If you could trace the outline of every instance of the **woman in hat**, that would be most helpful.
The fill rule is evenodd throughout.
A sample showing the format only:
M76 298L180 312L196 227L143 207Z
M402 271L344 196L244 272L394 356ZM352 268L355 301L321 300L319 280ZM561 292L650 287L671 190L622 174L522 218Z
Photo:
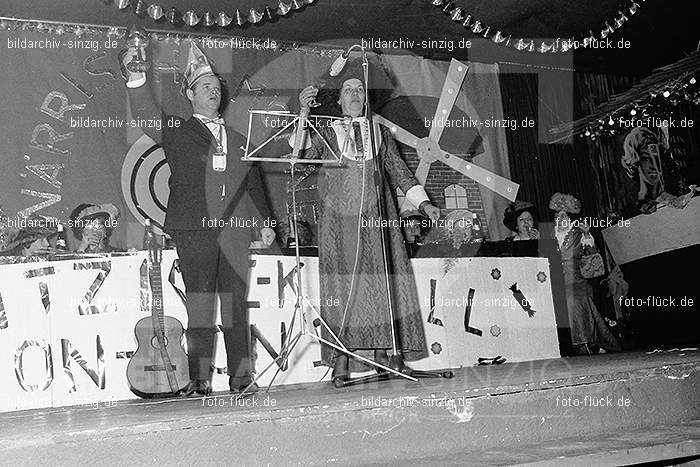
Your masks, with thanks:
M52 242L55 240L57 229L53 228L42 219L38 219L42 223L31 223L26 227L7 235L7 240L0 252L0 256L12 256L35 257L47 256L55 252L55 242L52 246Z
M328 108L321 108L324 114L334 113L344 118L316 127L321 136L312 130L305 133L306 158L330 159L332 155L327 145L341 158L341 165L325 165L318 176L321 208L319 263L322 317L347 348L383 364L388 362L387 350L392 348L392 328L386 300L387 292L382 256L376 192L373 179L375 159L370 147L369 123L364 117L365 93L363 72L359 60L346 66L344 74L328 81L323 91L311 85L300 92L299 99L302 109L308 110L318 93L319 101L328 103ZM425 192L401 158L391 132L375 123L376 144L387 182L384 187L384 208L387 225L398 227L388 229L388 259L392 265L393 308L402 354L406 361L427 357L425 336L413 274L404 246L394 198L396 187L401 188L407 198L427 216L436 220L440 215L439 209L431 204ZM351 371L368 370L353 359L350 367L348 357L327 346L322 346L322 361L333 368L332 380L346 380ZM326 339L335 342L331 336L326 335Z
M621 346L617 339L610 330L597 308L593 299L593 290L589 280L583 277L581 270L584 247L595 248L595 243L586 223L580 223L581 202L571 194L555 193L550 200L549 208L554 211L555 230L554 234L558 242L561 253L572 342L576 354L588 354L597 353L600 348L609 351L621 351Z
M110 238L119 217L119 211L114 205L110 204L95 205L89 204L81 204L74 209L70 216L70 225L74 236L80 243L76 249L76 253L101 253L122 252L123 250L110 245Z
M533 203L521 201L516 201L508 206L504 212L504 217L503 222L506 227L515 233L505 239L511 241L539 239L541 235L537 229L537 224L533 214L535 212Z

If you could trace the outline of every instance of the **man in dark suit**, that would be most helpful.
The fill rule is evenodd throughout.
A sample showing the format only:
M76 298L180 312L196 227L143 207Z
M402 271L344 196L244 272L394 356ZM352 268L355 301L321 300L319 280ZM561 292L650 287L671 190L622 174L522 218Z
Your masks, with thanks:
M264 226L272 226L261 174L257 167L239 160L239 148L244 141L243 137L225 125L219 114L221 102L221 85L203 53L192 42L183 83L183 92L191 103L194 116L186 120L177 116L161 115L154 102L144 73L125 72L132 113L137 119L162 118L161 132L151 128L143 128L144 132L163 147L171 171L170 192L164 228L173 238L176 244L186 290L188 323L186 331L190 382L181 392L184 396L196 393L207 395L212 391L210 381L215 331L216 294L220 299L230 390L238 393L252 382L250 355L250 333L246 297L248 266L248 248L255 230L260 230L263 238L275 238ZM123 58L122 64L127 64L136 52L130 49ZM257 386L253 385L248 391L257 391Z

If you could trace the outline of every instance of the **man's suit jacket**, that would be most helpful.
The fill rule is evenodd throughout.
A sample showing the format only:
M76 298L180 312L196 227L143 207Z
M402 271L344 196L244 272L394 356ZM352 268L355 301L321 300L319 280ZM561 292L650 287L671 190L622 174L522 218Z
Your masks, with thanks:
M216 140L206 126L194 116L186 120L181 117L163 114L157 109L148 84L128 91L131 103L132 114L139 119L162 118L162 131L151 128L143 128L144 132L163 147L171 171L170 191L164 228L166 232L182 230L210 230L215 222L229 223L230 218L251 222L258 221L252 228L233 228L238 243L249 242L253 231L263 227L262 222L271 215L260 170L257 166L240 160L242 153L239 148L246 142L242 136L227 126L227 169L223 172L215 172L212 167L212 155L216 149ZM225 193L221 193L225 184Z

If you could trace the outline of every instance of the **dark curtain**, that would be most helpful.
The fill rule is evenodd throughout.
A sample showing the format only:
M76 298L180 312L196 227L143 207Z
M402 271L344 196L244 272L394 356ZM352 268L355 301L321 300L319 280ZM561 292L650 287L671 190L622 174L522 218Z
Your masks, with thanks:
M519 128L506 134L512 179L521 185L518 198L535 204L539 222L551 222L552 214L548 207L550 197L556 192L570 193L582 201L584 215L594 215L598 204L596 191L591 181L594 173L588 158L580 155L569 140L561 144L547 144L545 138L551 126L568 121L572 118L576 97L568 83L572 83L571 72L555 70L539 70L529 73L522 67L506 65L501 65L500 83L505 117L523 121L526 117L535 121L534 128ZM540 86L540 80L546 80L548 86Z
M553 229L553 213L548 206L551 195L556 192L571 193L582 202L582 215L600 218L610 212L609 205L614 202L614 189L609 188L620 172L613 169L615 164L619 164L611 144L606 152L596 150L594 145L586 139L571 137L561 143L548 143L549 129L584 116L613 93L621 91L620 87L632 85L627 80L596 75L574 76L568 71L538 69L528 74L521 66L501 66L500 83L505 117L518 119L531 118L535 121L535 128L521 128L506 133L512 180L521 184L518 198L535 204L541 231L546 236L544 229ZM564 304L555 310L562 354L569 355L568 316ZM599 279L594 281L594 300L603 315L613 318L616 312ZM591 229L597 245L604 252L604 242L599 229ZM564 284L560 282L555 287L561 289Z
M622 155L618 149L622 147L622 143L612 136L604 136L596 140L591 140L587 138L580 139L576 145L577 153L583 157L587 157L591 161L592 177L591 182L596 194L597 212L601 217L616 212L622 212L627 198L636 197L636 192L630 195L629 191L631 187L621 166L620 159ZM633 84L633 80L629 77L583 73L575 76L577 93L580 97L577 101L576 113L578 118L591 114L602 104L609 100L615 94L620 93L630 88Z
M521 184L519 198L536 204L540 221L548 221L552 215L547 206L550 196L556 191L571 193L582 201L582 215L601 218L622 210L622 204L629 186L620 164L619 142L611 136L592 141L588 138L570 137L562 143L547 143L550 128L587 116L613 95L629 89L635 82L631 77L538 69L529 73L525 67L510 65L501 65L500 83L505 116L521 120L529 116L536 121L535 128L522 128L507 133L507 137L511 174L514 180Z

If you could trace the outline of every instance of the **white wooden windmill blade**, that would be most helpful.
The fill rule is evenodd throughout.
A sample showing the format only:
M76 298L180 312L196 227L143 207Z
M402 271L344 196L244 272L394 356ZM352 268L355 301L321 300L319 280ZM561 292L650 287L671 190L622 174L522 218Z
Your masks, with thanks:
M374 117L375 121L385 126L389 129L396 140L413 148L419 151L419 147L424 139L420 139L408 131L380 115L375 115ZM421 185L425 185L429 171L430 166L430 162L423 157L421 157L415 176L418 181Z
M374 118L376 122L389 128L396 140L415 149L420 157L420 162L415 177L421 185L425 185L430 166L432 162L439 160L455 170L465 175L510 200L514 201L518 191L519 185L503 177L444 151L433 141L428 138L419 138L382 116L377 114Z
M511 181L486 169L465 161L442 150L439 145L439 140L445 127L444 122L449 117L467 73L468 66L452 58L432 124L429 136L425 138L419 138L379 114L374 116L375 120L389 128L396 140L411 147L415 148L420 160L415 176L421 185L425 185L432 162L439 160L455 170L483 185L511 201L515 200L519 188L518 184ZM440 121L440 125L435 125L435 121Z
M374 114L373 117L374 121L388 128L392 133L395 139L400 142L411 147L416 148L419 140L420 139L408 131L399 126L382 116L378 114Z
M439 142L445 126L445 121L448 119L465 78L468 70L468 66L452 58L448 71L441 93L436 111L428 137L431 141Z
M457 171L474 180L511 201L515 201L519 188L519 184L472 163L464 160L440 149L437 159Z

